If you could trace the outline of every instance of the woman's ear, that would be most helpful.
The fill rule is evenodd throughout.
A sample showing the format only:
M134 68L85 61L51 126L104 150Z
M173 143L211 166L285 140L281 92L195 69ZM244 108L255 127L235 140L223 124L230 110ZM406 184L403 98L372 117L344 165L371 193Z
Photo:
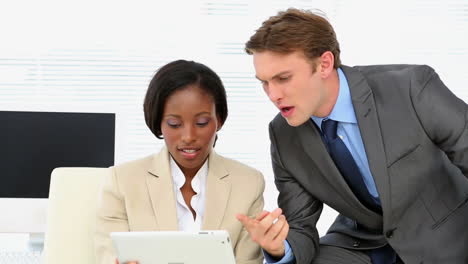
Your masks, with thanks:
M216 131L220 131L223 125L222 121L221 123L221 119L218 115L217 118L217 127Z

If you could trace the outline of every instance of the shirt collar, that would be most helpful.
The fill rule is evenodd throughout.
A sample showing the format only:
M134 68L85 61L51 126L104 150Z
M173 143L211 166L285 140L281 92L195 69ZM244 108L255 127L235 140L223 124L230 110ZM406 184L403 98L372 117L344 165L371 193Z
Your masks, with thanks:
M205 185L208 172L208 159L206 159L206 160L202 166L197 172L192 181L192 187L194 191L198 194L203 188L201 187ZM178 190L185 184L186 180L186 178L182 171L177 164L174 159L170 155L170 164L171 172L176 190Z
M346 78L341 68L338 68L337 70L339 81L339 91L337 100L331 112L328 117L317 117L313 116L311 117L320 128L322 120L327 119L331 119L335 120L339 122L353 123L357 123L355 115L354 108L352 104L351 96L349 86Z

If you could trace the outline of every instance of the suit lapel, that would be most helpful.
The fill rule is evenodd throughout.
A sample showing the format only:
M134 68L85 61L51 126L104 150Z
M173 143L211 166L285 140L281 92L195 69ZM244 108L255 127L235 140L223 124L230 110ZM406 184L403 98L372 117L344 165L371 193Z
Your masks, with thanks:
M354 208L353 213L356 214L363 214L365 215L364 219L369 219L368 216L378 219L378 215L364 206L356 197L346 182L329 155L323 142L319 130L314 125L312 120L309 121L298 127L299 139L298 145L302 147L307 154L315 164L314 165L321 173L323 177L335 191L336 194L341 198L341 202L339 204L345 203ZM369 221L369 223L362 223L372 227L375 221ZM335 202L336 196L331 199ZM340 211L344 213L345 209ZM342 208L348 208L347 206Z
M303 149L311 158L316 164L314 165L320 164L320 166L315 166L320 170L322 174L327 177L324 177L342 198L346 202L349 198L347 197L354 196L352 192L342 176L336 167L333 161L328 154L326 148L321 139L321 135L311 119L303 125L299 127L299 137L302 141L298 143Z
M208 169L208 174L206 184L206 197L205 210L202 228L206 230L213 229L217 229L220 227L225 214L226 209L229 199L231 188L231 184L229 180L229 173L223 165L222 158L213 151L209 154Z
M175 197L174 195L172 175L170 171L169 154L166 148L164 148L154 157L153 161L148 169L148 174L146 178L146 181L150 198L159 230L177 230L178 226Z
M386 157L383 144L378 116L372 91L361 73L353 68L342 66L342 68L347 79L350 89L353 104L360 131L368 159L370 169L377 187L383 210L384 218L385 220L389 220L389 215L386 214L390 208L389 189L390 185L386 165Z

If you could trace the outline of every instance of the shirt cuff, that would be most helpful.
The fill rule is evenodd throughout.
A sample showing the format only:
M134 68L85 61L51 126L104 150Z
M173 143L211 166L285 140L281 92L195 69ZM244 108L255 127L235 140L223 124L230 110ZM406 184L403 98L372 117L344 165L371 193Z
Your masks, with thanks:
M291 264L295 263L295 257L291 248L287 240L284 241L285 251L285 255L279 261L266 252L267 251L262 250L265 260L267 264Z

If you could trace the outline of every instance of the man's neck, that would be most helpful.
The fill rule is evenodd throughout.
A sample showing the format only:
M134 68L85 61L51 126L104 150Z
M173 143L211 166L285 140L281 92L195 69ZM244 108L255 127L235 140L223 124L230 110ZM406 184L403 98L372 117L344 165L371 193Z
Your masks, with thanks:
M320 117L326 117L330 114L334 107L336 103L338 97L339 91L339 79L337 69L334 69L333 71L328 78L324 80L324 84L323 84L326 88L326 93L324 96L322 105L318 110L315 115L315 116Z

